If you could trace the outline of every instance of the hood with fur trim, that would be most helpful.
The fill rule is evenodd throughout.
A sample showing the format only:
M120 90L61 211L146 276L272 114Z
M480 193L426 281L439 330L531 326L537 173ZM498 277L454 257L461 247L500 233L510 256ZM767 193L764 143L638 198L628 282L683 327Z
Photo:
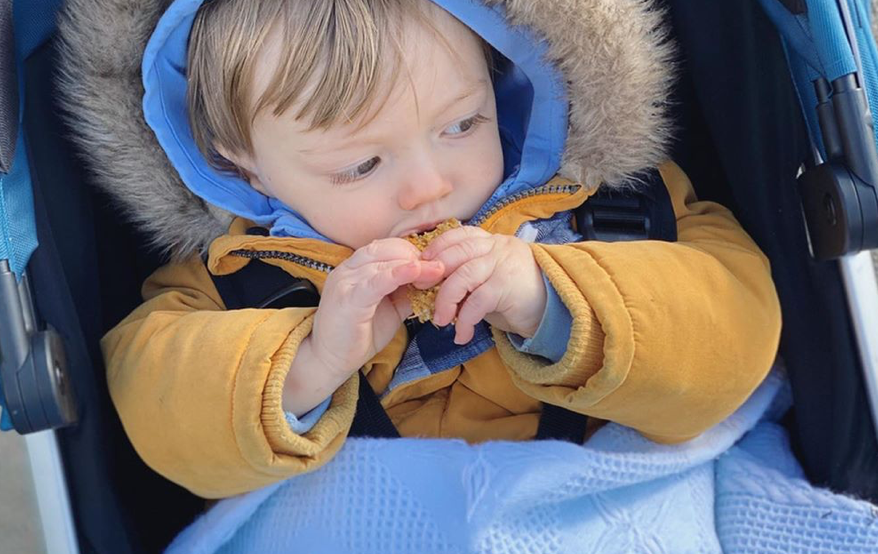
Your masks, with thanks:
M669 134L667 100L672 82L672 50L662 26L662 14L646 0L485 0L485 6L469 0L435 0L502 52L526 78L523 96L541 100L528 107L531 111L551 102L555 110L524 122L522 162L524 179L510 179L500 187L532 186L554 171L588 186L620 186L639 172L663 161ZM101 186L115 198L130 219L150 235L155 246L179 258L204 250L214 238L225 233L234 214L273 225L273 208L257 214L261 201L246 196L251 189L241 187L236 197L213 195L216 176L205 173L206 163L187 166L191 146L173 122L185 121L185 114L155 113L155 106L180 98L180 91L154 84L172 79L150 80L155 71L170 71L169 78L181 75L179 60L194 10L201 0L176 0L169 11L167 0L68 0L58 23L62 48L61 89L75 139ZM527 143L548 145L530 159L554 159L535 173L526 156ZM553 124L539 126L548 117ZM559 132L551 126L567 126Z

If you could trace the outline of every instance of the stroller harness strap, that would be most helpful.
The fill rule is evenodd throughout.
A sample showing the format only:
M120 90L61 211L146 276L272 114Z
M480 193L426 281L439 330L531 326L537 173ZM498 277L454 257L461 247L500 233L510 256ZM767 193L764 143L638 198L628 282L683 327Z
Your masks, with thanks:
M578 230L585 240L615 241L652 240L676 241L676 220L669 194L657 169L651 169L640 178L637 187L630 190L620 191L599 190L573 212ZM254 308L316 307L319 303L319 296L313 284L307 280L293 277L281 268L253 258L246 266L234 273L220 276L211 274L212 279L228 310ZM360 371L359 392L355 416L348 437L399 438L400 435L381 404L378 396L369 384L364 374ZM544 403L535 440L563 440L579 444L584 441L588 416ZM249 230L250 234L268 234L265 229L257 227Z

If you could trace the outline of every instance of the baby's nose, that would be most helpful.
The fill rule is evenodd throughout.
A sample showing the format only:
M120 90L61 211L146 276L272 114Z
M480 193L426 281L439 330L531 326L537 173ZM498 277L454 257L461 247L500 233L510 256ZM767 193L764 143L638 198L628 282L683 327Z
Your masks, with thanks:
M400 207L406 211L410 211L417 208L422 205L434 202L446 196L454 189L451 180L435 170L419 172L407 181L405 188L401 193L399 199Z

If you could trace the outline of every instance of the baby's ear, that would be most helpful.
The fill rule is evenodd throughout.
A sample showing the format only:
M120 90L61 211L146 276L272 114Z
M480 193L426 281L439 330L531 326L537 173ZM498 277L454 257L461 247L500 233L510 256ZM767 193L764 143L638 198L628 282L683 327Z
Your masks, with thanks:
M214 144L214 149L217 154L227 161L229 165L234 167L237 171L254 189L263 194L269 195L259 178L255 163L251 156L244 154L238 154L232 152L223 146Z

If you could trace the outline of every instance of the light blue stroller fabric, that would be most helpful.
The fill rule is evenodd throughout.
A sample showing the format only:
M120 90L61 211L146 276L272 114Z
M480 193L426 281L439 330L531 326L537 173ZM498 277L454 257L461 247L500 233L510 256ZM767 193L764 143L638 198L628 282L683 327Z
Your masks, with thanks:
M250 553L534 553L725 552L729 553L814 552L875 552L878 541L877 507L809 486L790 451L783 429L772 421L789 406L789 390L781 374L775 371L736 413L701 436L682 445L657 445L630 429L611 423L599 430L584 446L552 441L494 442L471 446L461 441L412 439L380 440L349 439L337 456L321 469L257 491L220 502L181 533L168 549L167 554Z
M0 172L0 260L6 260L10 270L19 280L24 272L31 255L38 246L30 171L25 138L21 123L23 106L19 105L18 129L12 164L7 174ZM18 0L13 3L15 62L18 67L17 75L22 75L21 64L33 51L45 41L54 29L54 14L59 4L59 0L34 1ZM13 424L5 405L3 389L0 381L0 431L13 430ZM19 102L25 95L19 90ZM4 127L0 132L8 132Z
M778 0L760 0L761 5L782 36L791 71L812 142L819 150L823 159L827 158L815 109L818 102L812 81L822 77L831 82L843 76L860 71L865 92L873 115L878 107L878 54L870 25L871 11L870 0L805 0L806 14L794 15ZM846 7L851 26L849 37L845 26L842 7ZM878 145L878 118L873 118L872 127Z
M34 216L31 182L25 139L21 124L23 108L20 104L19 108L18 129L14 158L9 173L0 173L0 260L7 260L11 270L19 278L24 271L30 256L37 247L37 237ZM54 13L60 3L56 0L38 2L18 0L13 3L15 62L19 67L32 51L43 43L54 29ZM19 101L24 98L23 91L19 90ZM17 75L23 75L20 66Z

